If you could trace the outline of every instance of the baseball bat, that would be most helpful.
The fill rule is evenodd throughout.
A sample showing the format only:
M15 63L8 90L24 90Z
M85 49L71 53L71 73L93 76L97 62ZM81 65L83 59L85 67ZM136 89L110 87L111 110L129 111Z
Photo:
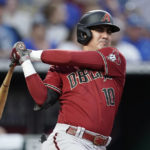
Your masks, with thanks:
M1 120L4 109L8 94L10 83L12 76L15 66L15 60L13 60L10 65L10 67L6 76L0 88L0 118ZM22 50L26 49L25 44L22 42L20 41L18 42L13 46L17 49L15 50Z
M9 69L2 84L0 88L0 118L1 120L4 109L8 94L10 83L12 77L13 71L15 67L15 65L13 64L11 64Z

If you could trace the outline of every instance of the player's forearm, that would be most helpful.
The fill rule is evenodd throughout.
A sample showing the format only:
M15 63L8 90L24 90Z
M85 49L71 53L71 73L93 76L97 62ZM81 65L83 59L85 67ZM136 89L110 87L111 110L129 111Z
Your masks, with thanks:
M43 83L43 82L40 77L36 72L30 60L29 60L25 61L25 62L21 64L24 74L28 89L31 95L34 100L38 105L42 105L45 101L47 97L47 89Z
M101 69L103 66L103 61L100 55L95 51L72 51L54 50L45 50L41 51L32 51L30 55L31 59L32 60L36 60L41 61L48 64L55 65L59 65L66 66L64 65L77 66L83 68L97 69Z

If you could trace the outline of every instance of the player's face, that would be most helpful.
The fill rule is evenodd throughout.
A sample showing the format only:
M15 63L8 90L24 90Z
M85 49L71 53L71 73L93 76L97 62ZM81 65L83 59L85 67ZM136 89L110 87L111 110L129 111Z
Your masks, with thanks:
M100 27L96 27L92 29L91 30L92 34L92 38L90 42L88 44L88 48L92 50L97 50L102 48L111 46L111 39L112 41L111 34L112 34L111 30L109 26L98 26Z

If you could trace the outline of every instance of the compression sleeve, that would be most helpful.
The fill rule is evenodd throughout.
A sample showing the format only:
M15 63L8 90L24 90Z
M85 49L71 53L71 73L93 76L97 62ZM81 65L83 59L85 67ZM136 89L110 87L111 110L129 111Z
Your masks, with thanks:
M27 60L20 65L22 66L25 78L28 89L32 97L38 105L42 105L44 103L47 98L47 88L44 84L42 80L38 74L36 72L30 60Z
M77 66L81 68L87 68L94 69L98 70L104 68L104 63L102 57L97 53L99 52L93 51L72 51L54 50L44 50L41 55L41 58L42 62L53 65L58 65L63 66L68 65L73 66Z
M33 75L26 77L26 81L28 88L29 91L32 97L37 104L40 105L44 104L44 103L47 98L47 88L43 83L41 79L38 74L33 74Z

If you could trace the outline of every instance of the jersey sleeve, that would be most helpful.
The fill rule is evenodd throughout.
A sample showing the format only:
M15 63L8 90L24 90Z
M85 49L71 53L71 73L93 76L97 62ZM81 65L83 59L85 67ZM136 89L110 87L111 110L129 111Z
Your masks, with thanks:
M55 70L58 70L54 67L56 66L51 66L44 80L43 79L44 85L60 94L61 94L61 90L62 92L61 87L61 79L59 73Z
M110 47L106 47L96 51L79 51L81 52L74 51L70 51L52 50L44 50L41 55L41 60L45 63L53 65L64 66L68 65L71 66L76 66L80 68L86 68L95 70L99 70L103 72L105 71L105 75L114 76L124 76L125 74L126 67L126 63L125 59L121 53L115 48Z
M117 76L115 77L119 77L123 76L124 77L126 73L126 61L124 57L116 48L111 47L109 48L104 48L97 51L102 58L103 59L104 67L104 71L105 75L111 76L113 77Z

